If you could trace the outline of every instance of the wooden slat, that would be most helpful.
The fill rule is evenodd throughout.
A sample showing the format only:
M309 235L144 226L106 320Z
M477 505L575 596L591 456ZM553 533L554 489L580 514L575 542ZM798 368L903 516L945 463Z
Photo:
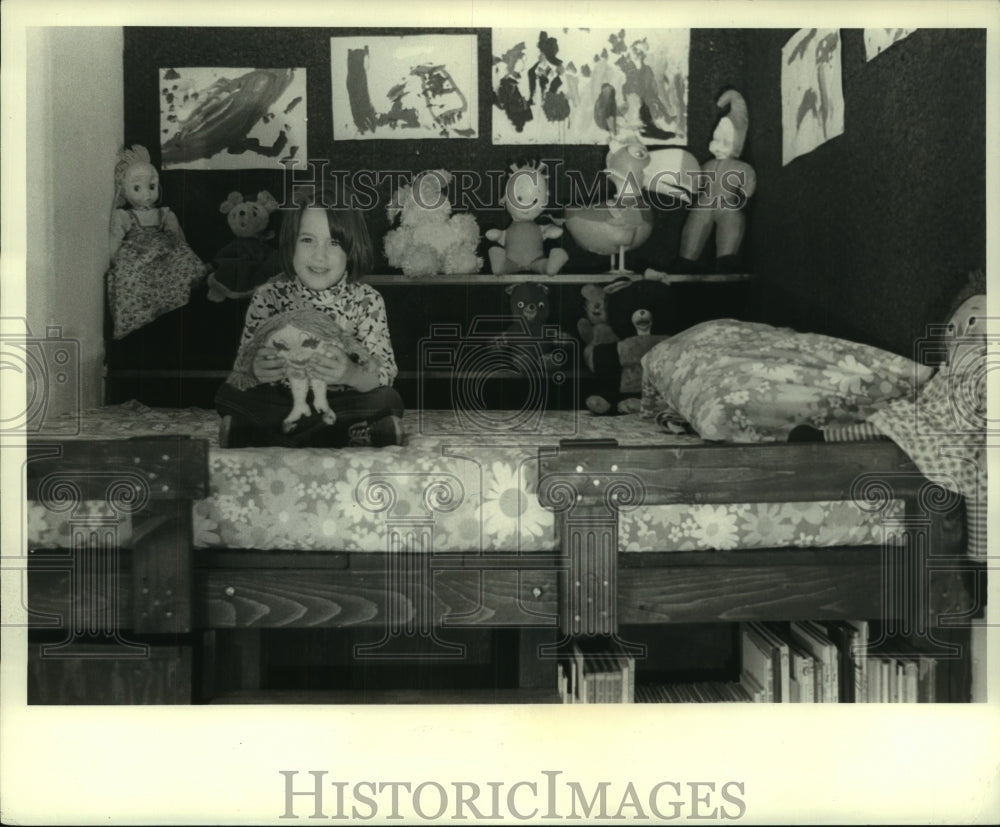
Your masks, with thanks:
M197 602L206 612L200 624L207 628L264 627L306 627L385 626L389 617L406 619L414 616L413 598L429 587L413 581L390 583L384 571L365 569L296 571L287 569L259 570L212 570L199 572L196 587ZM556 571L446 570L433 573L432 620L433 625L480 626L556 625Z
M604 502L606 486L617 483L638 491L641 504L779 502L831 500L850 500L860 482L882 475L890 482L894 497L914 496L927 481L897 445L889 442L866 443L657 446L641 447L563 444L557 452L542 452L539 495L544 505L561 506L559 485L570 484L582 504Z
M879 618L882 611L881 565L876 561L869 565L848 566L828 565L774 565L766 567L729 567L721 571L715 567L650 569L644 568L621 568L618 572L618 623L626 624L720 622L751 620L817 620L837 618Z
M734 611L743 617L767 618L775 606L792 613L805 606L811 618L815 602L854 607L834 613L839 617L865 617L877 603L882 564L880 549L869 547L819 549L771 549L750 551L670 553L645 552L618 554L618 622L703 621L727 620ZM238 628L242 626L383 626L386 595L384 574L380 568L315 570L278 566L272 569L195 570L196 628ZM454 615L450 619L472 627L525 622L545 627L547 613L555 614L558 565L552 557L548 569L527 568L519 577L516 569L489 569L484 576L484 607L477 605L478 572L459 569L435 572L440 596L456 609L464 607L473 613L468 616ZM70 609L70 559L64 554L32 559L29 569L29 600L37 628L67 628ZM934 561L930 575L931 607L935 613L955 614L975 609L984 596L972 589L975 565L958 557L952 562ZM132 578L127 564L121 575L118 610L120 618L132 617ZM111 596L102 591L86 597L106 605ZM446 604L439 601L439 617Z
M193 627L192 582L193 536L191 502L184 500L171 501L153 501L132 520L135 528L132 556L132 600L133 610L131 628L144 633L188 633Z
M93 705L186 704L192 703L192 654L190 646L149 646L147 658L121 657L118 647L82 644L74 647L71 657L46 657L41 655L41 646L35 643L28 648L28 704L89 704Z
M27 500L50 499L54 497L103 501L108 498L133 496L127 489L142 489L137 495L154 500L200 499L208 495L208 441L172 436L112 440L56 440L41 438L29 441L27 471Z

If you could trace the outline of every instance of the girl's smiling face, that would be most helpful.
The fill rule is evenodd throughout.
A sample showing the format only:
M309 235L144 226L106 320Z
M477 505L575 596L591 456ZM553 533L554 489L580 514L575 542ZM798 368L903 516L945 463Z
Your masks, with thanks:
M315 290L324 290L341 282L345 277L348 261L347 256L339 241L331 236L326 211L321 208L306 208L302 214L293 257L293 265L296 277L306 287Z

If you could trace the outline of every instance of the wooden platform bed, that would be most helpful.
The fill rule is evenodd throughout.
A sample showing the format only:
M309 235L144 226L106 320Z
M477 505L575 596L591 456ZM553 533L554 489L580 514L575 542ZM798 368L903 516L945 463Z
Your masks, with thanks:
M968 620L985 600L975 565L964 556L962 502L926 480L893 443L645 446L624 448L606 440L557 442L539 451L538 498L558 515L559 551L523 553L427 553L420 524L397 525L399 552L370 553L192 548L192 503L206 496L209 485L208 441L170 435L135 439L44 439L29 446L26 496L72 512L87 500L108 500L132 517L130 548L118 548L114 524L84 515L73 521L69 548L32 550L29 561L30 624L29 703L379 702L557 702L555 650L573 635L618 635L635 625L766 620L865 618L956 665L942 672L938 699L969 700ZM462 658L449 636L465 629L498 628L514 638L515 679L510 690L267 693L260 684L260 630L368 629L366 657L392 656L396 642L421 643L430 657ZM887 542L881 547L746 549L706 552L621 551L617 540L620 513L663 503L789 502L854 499L882 511L892 499L905 501L905 516L886 518Z

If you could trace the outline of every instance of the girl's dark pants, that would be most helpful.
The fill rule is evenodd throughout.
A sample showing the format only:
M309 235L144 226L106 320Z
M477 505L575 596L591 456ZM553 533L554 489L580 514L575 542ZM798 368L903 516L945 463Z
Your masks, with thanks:
M403 416L403 401L395 389L384 386L365 392L349 390L328 392L328 401L337 418L335 425L326 425L318 413L300 419L292 431L286 434L281 425L292 409L292 397L288 387L275 383L263 384L241 391L225 382L215 397L216 408L221 415L232 417L229 433L228 447L344 447L350 443L349 427L363 421L373 423L386 416Z

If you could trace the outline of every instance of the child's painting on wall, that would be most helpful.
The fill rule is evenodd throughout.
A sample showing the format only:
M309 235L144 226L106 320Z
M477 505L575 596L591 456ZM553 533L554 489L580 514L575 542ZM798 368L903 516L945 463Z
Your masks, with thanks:
M842 134L844 130L844 106L841 70L841 43L839 29L801 29L783 46L781 87L782 99L783 166L802 155L809 153L827 141Z
M281 168L282 162L307 158L306 127L306 69L194 68L160 68L160 127L162 168L213 169Z
M644 143L687 143L687 99L690 31L686 29L492 29L493 144L606 144L613 136L638 135Z
M864 30L864 37L866 57L866 61L870 61L891 46L908 36L917 29L910 28L869 28Z
M477 36L432 34L427 35L332 37L330 43L334 140L446 138L479 138Z

